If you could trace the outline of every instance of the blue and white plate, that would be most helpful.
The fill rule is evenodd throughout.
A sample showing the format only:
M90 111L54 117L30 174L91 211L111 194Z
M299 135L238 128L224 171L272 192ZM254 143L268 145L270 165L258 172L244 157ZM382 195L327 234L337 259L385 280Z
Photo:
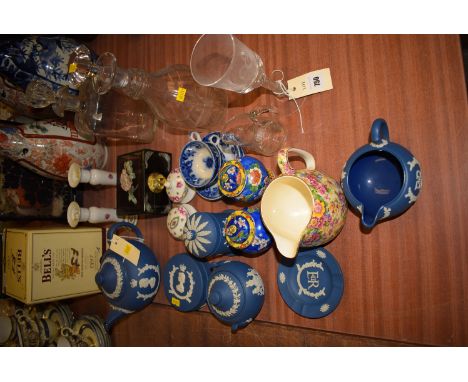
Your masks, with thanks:
M217 178L217 175L221 161L219 151L209 143L197 141L190 141L185 145L180 154L179 161L181 173L186 183L195 188L203 187L208 185Z
M241 158L245 155L243 150L241 146L229 144L224 143L221 138L221 132L213 132L203 137L202 141L209 143L217 147L224 156L225 161L227 161Z
M311 250L307 250L299 253L297 257L291 262L287 264L280 263L277 275L277 283L282 297L288 306L295 312L307 318L321 318L331 313L339 305L344 289L344 281L342 272L340 266L331 253L320 246Z
M219 188L217 180L213 183L205 187L197 189L196 192L199 196L207 200L212 201L216 201L221 199L222 197L222 193L221 195Z

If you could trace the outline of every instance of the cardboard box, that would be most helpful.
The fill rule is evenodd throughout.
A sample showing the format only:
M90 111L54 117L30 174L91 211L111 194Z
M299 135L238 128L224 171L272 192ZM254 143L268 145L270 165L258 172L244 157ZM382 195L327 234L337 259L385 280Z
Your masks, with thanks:
M33 304L70 298L98 293L99 289L95 281L95 276L100 266L100 260L106 248L104 228L79 228L75 229L67 228L5 228L3 238L3 278L5 294L27 304Z

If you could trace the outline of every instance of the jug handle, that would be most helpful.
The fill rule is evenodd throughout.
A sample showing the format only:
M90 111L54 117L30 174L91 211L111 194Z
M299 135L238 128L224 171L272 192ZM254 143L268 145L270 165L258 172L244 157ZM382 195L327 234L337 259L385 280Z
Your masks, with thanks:
M137 238L143 240L143 235L139 228L132 224L128 222L123 221L123 222L116 223L111 226L108 231L107 235L107 239L108 241L112 240L112 238L115 232L120 229L124 227L126 227L133 231L136 234Z
M282 174L287 175L294 175L296 171L290 164L288 160L288 153L290 152L298 155L304 160L306 165L306 169L311 170L315 170L315 159L311 154L304 150L293 148L282 148L278 153L277 162L279 167Z
M389 131L388 126L385 120L381 118L379 118L375 120L374 121L371 128L371 139L372 143L379 144L383 143L384 139L388 144L389 140Z
M189 135L190 140L193 141L202 141L201 135L197 132L196 131L192 131Z

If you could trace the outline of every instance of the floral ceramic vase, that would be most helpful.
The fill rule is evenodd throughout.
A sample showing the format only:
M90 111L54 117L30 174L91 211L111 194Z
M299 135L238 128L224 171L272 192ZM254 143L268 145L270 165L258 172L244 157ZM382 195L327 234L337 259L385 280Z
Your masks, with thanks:
M240 210L238 210L229 215L226 221L225 228L227 242L232 248L240 250L243 253L252 255L262 253L266 251L271 247L273 240L271 236L266 229L262 222L259 208L247 208Z
M220 192L225 196L238 201L249 202L253 202L257 201L261 198L266 187L273 177L267 170L263 164L258 160L250 156L245 156L240 159L228 161L221 167L218 177L218 184Z
M234 211L230 210L226 211L219 213L196 212L188 218L184 228L184 243L189 253L198 258L204 258L216 255L230 254L231 250L227 243L225 235L225 224L227 217Z
M299 247L313 247L320 246L334 239L340 232L345 222L347 211L346 199L339 183L334 179L315 169L315 160L311 154L303 150L292 148L284 148L278 152L278 166L283 174L271 182L266 189L261 202L261 214L263 222L274 238L277 248L282 255L288 258L294 258L297 254ZM306 162L306 168L296 170L289 162L287 153L293 153L301 157Z
M107 147L92 138L80 136L72 123L65 123L55 120L47 120L45 121L38 121L26 124L20 124L12 122L0 121L0 153L39 174L50 178L67 181L68 170L71 163L75 162L82 167L99 169L105 167L107 160Z
M44 80L50 82L55 89L64 86L70 86L68 75L70 58L75 56L78 49L82 50L82 55L93 61L95 57L88 49L71 38L60 36L29 36L22 38L13 38L5 40L0 43L0 73L4 76L12 83L24 90L32 80Z
M226 324L230 325L233 331L246 326L259 314L264 302L264 284L260 275L255 269L244 263L237 261L224 261L207 265L211 272L208 281L207 300L208 306L211 312L217 319Z
M75 200L80 203L82 202L82 192L74 190L65 183L43 177L21 166L15 162L6 158L0 158L0 220L35 219L65 219L68 205Z

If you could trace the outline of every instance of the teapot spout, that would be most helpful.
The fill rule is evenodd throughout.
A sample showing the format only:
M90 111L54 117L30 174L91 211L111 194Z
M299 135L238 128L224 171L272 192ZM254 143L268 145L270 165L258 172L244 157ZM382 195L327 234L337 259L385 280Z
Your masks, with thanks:
M132 313L132 311L128 311L111 305L112 310L109 312L106 318L104 323L105 329L109 332L113 325L119 320L125 316L130 313Z

